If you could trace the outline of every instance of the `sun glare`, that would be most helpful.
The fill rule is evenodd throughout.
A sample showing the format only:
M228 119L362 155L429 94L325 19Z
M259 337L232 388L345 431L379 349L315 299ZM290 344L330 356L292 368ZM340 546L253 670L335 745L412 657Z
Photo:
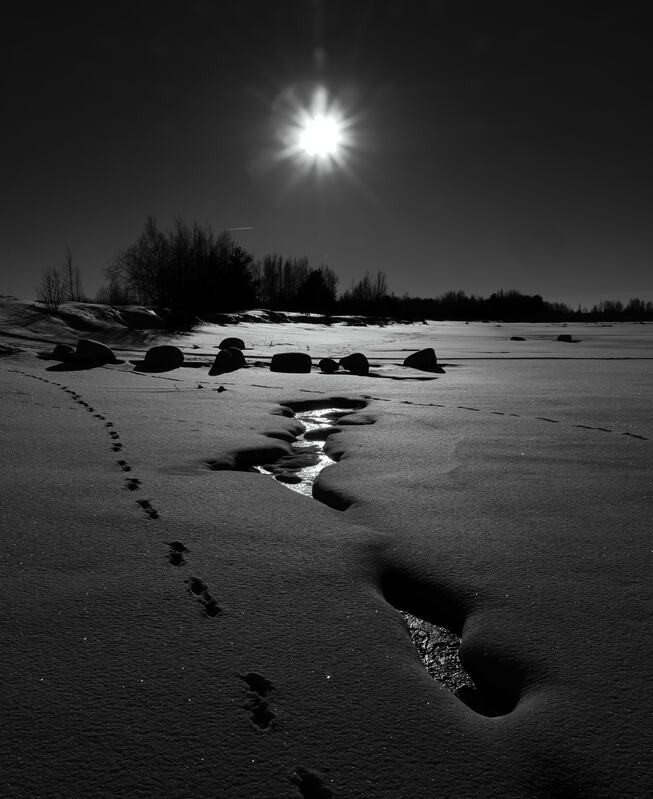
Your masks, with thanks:
M319 114L314 116L310 116L304 122L299 135L298 145L307 155L319 158L325 158L336 154L342 141L342 132L339 122L335 117L324 114Z
M337 98L331 97L324 86L313 86L308 89L291 87L281 95L276 107L278 135L285 147L278 153L279 160L288 159L294 162L298 168L297 175L304 175L314 172L322 174L349 168L349 162L355 145L354 120L344 104Z

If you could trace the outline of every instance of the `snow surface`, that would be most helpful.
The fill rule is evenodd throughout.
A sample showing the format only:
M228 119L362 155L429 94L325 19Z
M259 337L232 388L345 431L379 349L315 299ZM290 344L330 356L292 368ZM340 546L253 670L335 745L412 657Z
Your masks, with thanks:
M271 797L602 797L651 795L651 519L653 344L651 325L515 325L444 323L363 327L260 323L212 326L175 339L192 365L163 373L142 373L131 364L163 336L101 326L91 336L114 345L122 364L82 370L36 357L55 341L74 343L82 333L19 302L0 301L2 605L0 795L11 797L106 796ZM227 468L290 454L298 423L284 408L339 407L343 399L359 407L335 423L324 449L337 462L320 473L311 499L263 475ZM461 658L481 694L475 711L426 673L398 608L462 634ZM315 359L362 350L370 358L372 376L270 373L269 357L281 351L306 351ZM221 338L235 334L246 341L248 369L210 378L207 370ZM446 374L435 376L401 367L406 353L433 345ZM559 332L569 332L579 343L556 342Z

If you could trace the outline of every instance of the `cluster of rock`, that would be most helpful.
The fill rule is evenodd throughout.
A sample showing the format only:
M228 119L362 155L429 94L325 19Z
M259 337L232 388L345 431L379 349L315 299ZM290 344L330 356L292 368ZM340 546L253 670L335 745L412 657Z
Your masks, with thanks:
M66 344L57 344L48 358L64 362L92 366L119 362L112 350L107 345L92 339L81 338L78 342L76 348Z
M58 344L47 358L84 365L100 365L106 363L119 363L111 349L100 342L90 339L80 339L75 350L71 345ZM246 366L246 361L243 352L245 345L241 338L230 337L223 340L219 345L219 350L209 371L209 375L213 376L235 371ZM175 345L159 345L151 348L145 353L144 359L138 366L145 371L165 371L175 369L184 364L184 353ZM332 374L342 370L351 374L361 376L369 376L370 366L368 359L363 353L355 352L337 360L330 358L324 358L319 361L318 367L322 373ZM310 354L303 352L286 352L274 354L271 359L270 370L276 372L300 374L312 372L313 363ZM403 365L418 370L432 372L441 371L433 348L427 348L410 354L404 360Z
M556 339L558 342L573 343L579 343L580 340L574 338L569 334L559 334ZM511 336L510 339L512 341L525 341L526 339L521 336Z
M320 361L318 366L322 372L330 374L336 372L341 368L352 374L363 376L368 375L370 366L367 358L364 354L356 352L342 358L338 362L330 358L325 358ZM434 348L427 348L408 355L403 362L403 366L423 371L434 372L442 372L441 368L438 364Z
M324 358L319 361L318 367L323 373L330 374L337 372L340 368L352 374L369 375L369 361L363 353L353 353L337 361L331 358ZM306 353L291 352L287 353L279 353L272 356L270 367L271 371L291 373L310 373L312 369L312 358Z
M240 339L235 337L228 337L219 344L219 350L209 371L210 376L218 375L234 371L245 366L246 362L243 353L245 346L244 342Z
M369 375L370 367L369 360L363 353L355 352L337 360L330 358L322 358L318 364L319 371L326 374L333 374L341 370L354 375L363 376ZM304 352L275 353L271 358L270 370L275 372L299 374L311 372L313 365L310 355ZM220 345L221 349L217 356L209 374L221 374L228 371L232 371L245 365L241 347L236 345L234 339L227 339ZM441 372L434 349L427 348L410 354L405 358L403 365L417 370L432 372Z

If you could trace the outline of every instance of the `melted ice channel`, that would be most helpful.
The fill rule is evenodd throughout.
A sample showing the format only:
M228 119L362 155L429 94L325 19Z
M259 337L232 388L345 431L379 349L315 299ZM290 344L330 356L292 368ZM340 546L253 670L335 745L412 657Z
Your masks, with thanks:
M303 411L296 414L296 418L305 426L304 432L299 435L292 446L292 454L284 456L274 463L256 467L261 473L272 475L290 489L307 496L312 496L313 483L321 470L335 462L323 452L324 441L312 440L311 436L316 430L331 428L335 419L350 413L352 409L332 408Z

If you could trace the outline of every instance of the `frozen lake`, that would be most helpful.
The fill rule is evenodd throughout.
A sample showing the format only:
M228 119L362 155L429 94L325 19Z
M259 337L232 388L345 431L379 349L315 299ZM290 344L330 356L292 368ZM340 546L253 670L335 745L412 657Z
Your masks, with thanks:
M650 670L653 327L649 325L516 325L444 323L374 327L253 324L210 326L176 340L195 367L148 375L131 366L155 339L113 333L114 348L124 363L88 370L58 370L36 357L40 338L75 341L75 331L24 324L18 340L20 324L0 318L2 389L2 494L4 635L2 716L6 729L3 765L8 796L63 795L74 785L86 795L129 795L314 796L647 796L651 793L649 692ZM340 407L352 408L327 439L324 452L333 462L315 478L315 501L235 465L291 457L297 419L282 410ZM460 660L479 691L479 702L464 702L426 673L400 610L447 629L461 639ZM271 373L268 366L272 353L306 351L315 360L363 351L371 362L371 376ZM208 365L226 335L244 338L249 368L209 378ZM433 346L446 373L433 375L402 368L405 355ZM568 333L577 343L556 341Z

